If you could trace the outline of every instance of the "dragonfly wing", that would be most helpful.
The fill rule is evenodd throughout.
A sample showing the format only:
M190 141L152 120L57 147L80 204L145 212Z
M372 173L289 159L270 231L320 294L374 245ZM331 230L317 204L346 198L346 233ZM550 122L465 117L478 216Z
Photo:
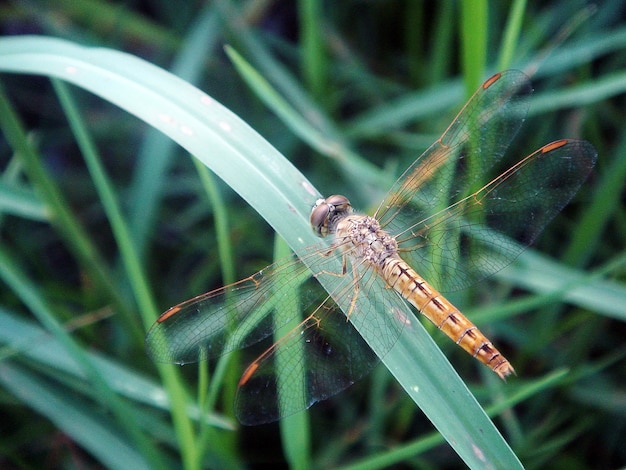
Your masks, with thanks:
M533 92L528 79L522 72L511 70L493 76L478 89L440 139L412 164L394 185L380 206L376 215L384 228L396 237L403 257L443 292L463 289L510 264L574 195L595 163L596 153L592 146L584 142L566 140L547 145L485 185L485 176L494 170L523 122L528 108L527 97Z
M446 208L451 203L461 199L475 189L480 177L500 160L521 126L528 110L528 96L533 92L528 78L521 71L509 70L491 78L476 91L441 137L414 162L393 185L375 213L383 228L393 234L417 227L431 215ZM480 171L475 170L479 164Z
M278 326L273 319L273 314L278 306L287 300L311 274L308 268L301 260L294 256L280 261L249 277L229 286L198 296L171 308L162 314L148 332L146 339L147 350L152 359L158 362L168 362L182 364L222 355L236 349L256 343L271 334ZM283 317L283 322L288 322L292 319Z
M416 245L417 239L400 235L399 240L403 255L408 261L418 266L435 264L437 269L436 277L437 283L443 291L458 290L494 273L511 263L527 246L533 242L546 226L574 196L595 165L597 154L593 146L585 141L563 139L546 145L521 161L484 186L442 212L426 220L423 227L423 240L427 240L430 249Z
M358 332L368 328L374 333L367 335L380 342L381 350L388 351L395 343L407 321L387 313L401 310L399 303L404 302L371 270L361 266L355 269L356 276L349 273L342 276L319 273L316 277L330 276L336 286L323 304L308 312L305 321L269 348L242 376L235 406L237 417L243 424L253 425L270 422L308 408L313 404L337 394L370 372L379 359ZM314 278L307 282L307 289L314 291L322 288ZM372 302L371 298L385 299L383 304ZM349 321L343 312L350 312ZM386 314L380 316L381 306Z

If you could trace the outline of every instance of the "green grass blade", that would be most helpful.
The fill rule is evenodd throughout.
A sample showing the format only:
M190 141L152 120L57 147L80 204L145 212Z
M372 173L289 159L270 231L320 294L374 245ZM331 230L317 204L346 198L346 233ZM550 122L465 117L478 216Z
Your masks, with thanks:
M461 2L460 20L461 22L461 43L463 76L465 80L465 93L466 97L470 97L483 80L486 66L487 52L488 16L488 8L486 0L476 0L469 2Z
M84 120L80 115L66 85L57 79L53 79L53 84L58 94L82 152L93 181L111 226L120 251L122 261L131 285L146 329L150 326L159 313L138 256L139 251L135 249L129 230L119 207L118 198L114 193L113 186L109 180L93 143L84 125ZM173 409L180 412L175 414L174 420L181 432L181 447L187 461L192 462L197 459L197 450L191 437L191 425L183 410L186 403L186 396L181 393L172 393L171 398L175 404ZM157 365L172 390L179 390L179 380L173 366L162 364Z
M497 278L509 282L513 285L525 288L534 292L549 293L553 296L560 292L564 301L580 306L594 312L626 321L626 288L623 284L599 278L605 272L601 270L596 274L585 273L557 262L535 252L526 250L515 263L496 274ZM623 266L625 262L624 257L615 260L616 266Z
M626 91L626 72L621 71L605 75L600 79L587 82L563 90L540 93L536 93L530 100L529 116L532 116L564 108L579 107L587 105L622 94Z
M281 438L287 461L292 469L305 469L311 467L311 437L309 413L306 411L282 418L280 425ZM297 393L301 396L305 396L306 379L305 374L295 378L293 373L290 377L279 377L279 382L291 379L289 383L279 385L279 389L286 387L298 389ZM280 237L276 236L274 245L275 259L279 260L291 255L291 250ZM288 354L299 354L304 364L304 352L300 346L299 350L278 352L276 359L278 374L281 374L281 355ZM297 325L297 320L289 324L285 324L281 329L277 329L274 336L276 341ZM282 304L277 315L281 315L283 309L295 309L300 308L295 295L289 301ZM293 318L300 319L301 315L297 315ZM289 311L283 313L289 314Z
M0 247L0 278L22 301L45 328L50 331L72 358L77 362L82 373L97 392L95 399L102 405L112 411L129 437L155 467L161 467L155 456L155 452L151 444L139 429L137 423L131 419L132 414L128 409L128 405L115 394L97 371L93 363L80 346L64 329L55 316L53 311L47 304L36 286L30 281L17 261L4 248Z
M68 246L80 261L85 269L93 278L95 283L115 301L117 307L124 315L128 327L138 333L138 328L119 293L119 287L112 281L114 277L90 238L71 210L70 205L56 183L42 163L42 159L37 154L28 138L22 125L5 95L4 90L0 86L0 125L3 129L7 140L23 162L23 168L31 183L47 206L47 212L50 216L51 222L67 242ZM1 49L8 44L0 39L0 56L4 55Z
M43 222L48 220L50 215L41 199L31 190L11 184L0 182L0 212L14 215L23 218Z
M93 405L72 395L68 395L66 390L45 381L26 370L4 362L0 367L0 384L22 402L48 418L61 430L94 455L103 464L109 468L120 469L150 469L155 467L145 459L146 455L115 428L108 418L100 413L95 412Z
M620 192L626 177L626 158L620 157L626 154L626 136L622 136L622 140L616 146L615 158L608 163L608 168L599 179L596 189L593 195L593 199L577 224L575 232L571 235L571 240L563 256L563 261L570 265L584 266L588 261L601 242L601 238L612 216L622 208L622 201L616 195Z
M19 354L38 364L42 368L50 371L50 376L62 375L74 378L78 382L84 380L85 375L73 357L63 345L61 341L34 323L20 318L15 314L0 307L0 343L5 345L0 351L0 360L7 360ZM97 373L116 393L137 403L160 409L166 409L171 406L162 387L126 365L93 352L86 353ZM206 418L210 425L223 429L233 430L232 423L216 415L212 415ZM195 421L201 418L201 411L191 403L186 410ZM78 388L71 393L85 393L84 389Z
M498 70L506 70L511 66L515 54L526 7L526 0L515 0L511 9L510 10L503 36L502 47L501 47L497 66Z
M133 236L135 248L143 259L146 248L148 235L153 228L158 207L167 186L167 170L171 164L175 154L178 149L173 141L154 129L150 129L147 133L138 154L138 161L129 190L129 223ZM172 73L192 83L196 83L204 71L206 57L210 55L215 47L221 30L213 6L207 6L201 13L188 34L184 43L184 47L179 53L171 68Z
M268 81L232 48L227 46L226 50L237 70L264 103L272 109L292 131L318 152L335 160L348 176L362 182L365 185L376 186L380 181L380 172L372 165L350 149L348 143L340 137L333 124L323 114L321 110L311 105L308 110L310 112L301 113L294 107L273 88ZM307 119L303 116L314 116L316 121L321 121L325 124L316 126L310 122L311 118Z
M327 74L328 64L325 52L324 37L324 28L320 27L323 23L323 10L322 3L316 0L299 0L298 4L300 13L299 20L301 31L301 41L303 52L301 60L301 69L303 73L304 80L313 97L318 101L329 100Z

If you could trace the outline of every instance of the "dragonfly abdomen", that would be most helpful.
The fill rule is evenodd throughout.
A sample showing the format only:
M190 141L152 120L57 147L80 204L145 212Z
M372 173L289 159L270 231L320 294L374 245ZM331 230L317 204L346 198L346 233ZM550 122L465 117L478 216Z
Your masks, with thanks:
M388 284L449 337L467 352L489 367L503 379L515 371L507 359L497 350L483 333L453 305L414 271L401 257L397 255L385 259L381 267L381 274Z

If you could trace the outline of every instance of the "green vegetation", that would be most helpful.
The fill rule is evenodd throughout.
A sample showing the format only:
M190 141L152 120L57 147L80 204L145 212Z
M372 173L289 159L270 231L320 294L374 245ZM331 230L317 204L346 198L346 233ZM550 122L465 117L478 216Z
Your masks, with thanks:
M151 1L148 8L133 10L128 2L39 0L0 7L0 163L0 396L2 400L0 459L1 468L246 468L261 464L299 468L458 468L462 463L473 468L616 468L626 465L624 386L626 298L626 228L623 199L626 176L626 133L624 119L626 28L621 1L606 1L594 12L579 2L449 2L238 2L219 0L199 9L195 2ZM286 251L276 232L297 252L318 241L307 226L310 206L320 194L347 194L357 208L372 209L403 170L444 131L471 92L490 74L512 67L531 75L535 90L526 122L505 157L509 165L550 141L566 137L589 140L599 152L597 167L574 199L517 261L490 279L449 297L505 352L518 374L504 383L430 326L411 325L372 373L339 395L270 426L241 427L234 418L233 403L241 370L251 358L246 350L187 367L152 363L145 353L144 335L161 311L183 300L252 274Z

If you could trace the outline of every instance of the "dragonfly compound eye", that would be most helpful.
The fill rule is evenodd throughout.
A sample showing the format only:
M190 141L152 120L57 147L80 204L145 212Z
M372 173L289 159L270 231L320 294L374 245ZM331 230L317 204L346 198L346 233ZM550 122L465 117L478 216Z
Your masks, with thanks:
M328 233L328 228L327 223L331 208L325 199L318 199L316 203L311 212L310 219L310 224L313 230L317 235L321 237L325 237Z
M349 201L345 196L339 195L334 195L324 199L318 199L312 210L310 218L311 227L318 236L324 237L333 232L333 227L339 219L352 212L352 209Z

